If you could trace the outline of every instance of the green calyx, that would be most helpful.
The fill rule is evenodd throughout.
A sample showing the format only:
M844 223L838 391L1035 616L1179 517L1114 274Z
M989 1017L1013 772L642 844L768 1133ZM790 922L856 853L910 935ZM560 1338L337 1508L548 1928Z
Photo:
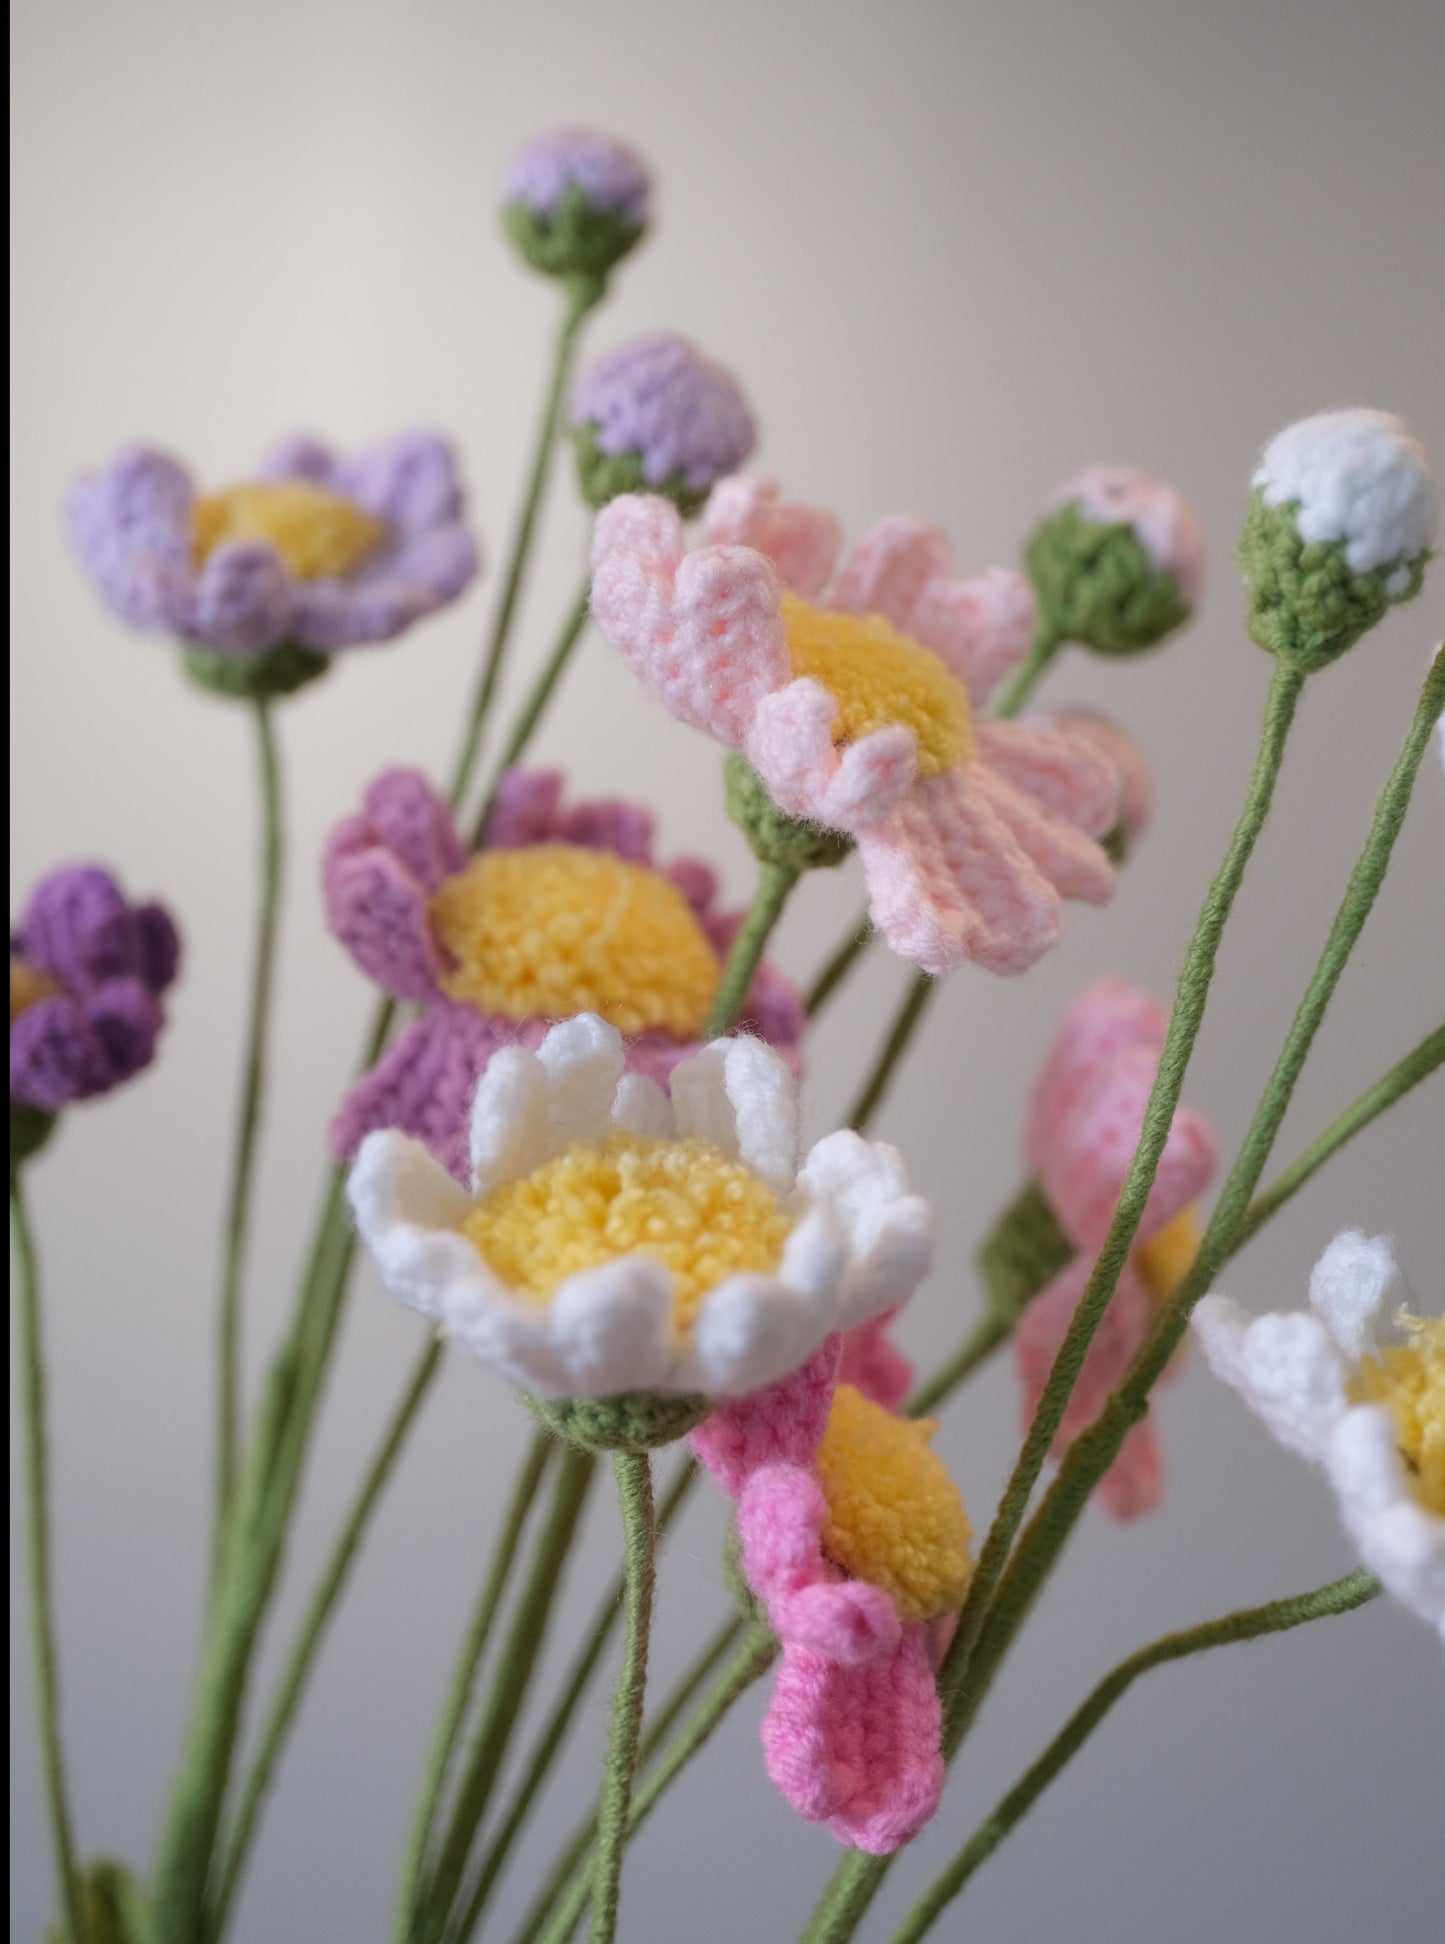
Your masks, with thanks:
M1075 505L1064 505L1039 524L1026 545L1025 566L1038 603L1041 626L1057 640L1075 641L1102 654L1124 656L1142 652L1156 645L1188 619L1192 609L1173 574L1156 566L1128 523L1104 524L1086 519Z
M999 1218L978 1251L977 1262L991 1313L1013 1325L1027 1306L1073 1258L1075 1252L1037 1181L1030 1180Z
M43 1148L50 1138L56 1125L56 1115L11 1100L10 1108L10 1167L12 1175L20 1166Z
M144 1896L127 1867L112 1859L98 1859L79 1872L79 1890L83 1914L85 1944L144 1944L150 1933ZM63 1925L50 1925L45 1934L45 1944L71 1944Z
M605 453L598 444L596 422L589 421L572 428L580 491L587 504L598 510L620 495L628 493L653 493L673 501L684 518L692 518L704 505L712 488L693 489L679 470L660 481L649 480L644 474L642 457L635 452Z
M712 1400L699 1394L666 1394L637 1391L600 1398L551 1399L523 1392L524 1400L535 1415L568 1444L587 1452L626 1452L641 1454L674 1442L704 1422L713 1408Z
M575 182L566 189L551 214L539 216L523 199L505 204L501 215L505 232L526 263L539 273L560 279L602 282L615 265L631 252L645 232L645 227L617 213L594 206Z
M288 696L331 671L332 658L315 652L290 641L284 641L258 655L223 654L190 645L184 649L184 668L190 680L212 693L239 700L256 700Z
M1312 672L1335 660L1381 620L1388 608L1418 595L1430 554L1424 552L1409 563L1395 562L1361 573L1350 568L1341 542L1305 542L1296 525L1298 501L1269 507L1258 488L1251 495L1237 556L1250 594L1249 632L1257 644L1302 672Z
M838 866L853 848L853 839L839 832L789 816L777 807L761 779L740 753L732 752L725 761L725 806L729 817L743 833L758 861L800 875L809 870Z

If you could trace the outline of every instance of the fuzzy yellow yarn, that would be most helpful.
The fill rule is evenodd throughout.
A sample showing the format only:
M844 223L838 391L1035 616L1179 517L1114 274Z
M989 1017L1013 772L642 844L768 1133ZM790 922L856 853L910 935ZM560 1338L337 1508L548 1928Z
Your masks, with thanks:
M917 737L919 776L934 776L967 761L973 746L967 693L937 655L899 633L881 616L836 613L814 607L790 595L783 595L782 611L794 677L812 677L828 690L839 708L834 740L846 744L887 726L902 725Z
M684 895L659 873L606 852L559 844L483 852L462 872L446 881L429 903L432 927L456 966L442 981L448 995L510 1018L564 1018L593 1011L627 1035L656 1028L682 1040L695 1037L706 1023L721 976L718 961Z
M341 578L353 572L386 536L386 526L343 496L302 480L272 483L248 482L196 499L192 512L193 550L198 565L221 544L263 542L274 548L297 579Z
M1362 1359L1347 1389L1353 1403L1382 1403L1393 1420L1414 1495L1427 1510L1445 1518L1445 1318L1428 1320L1405 1317L1403 1323L1410 1336L1408 1342Z
M905 1622L925 1621L959 1608L973 1572L968 1553L971 1528L963 1502L942 1460L929 1448L937 1424L895 1416L844 1383L836 1391L828 1424L816 1461L816 1473L829 1507L821 1541L828 1556L848 1573L888 1591Z
M772 1190L758 1177L710 1143L697 1138L665 1139L616 1133L602 1144L580 1143L488 1196L464 1219L462 1230L505 1284L544 1303L566 1277L633 1253L652 1257L670 1269L676 1282L675 1321L686 1332L705 1294L726 1278L741 1272L767 1273L777 1268L791 1222Z
M1195 1259L1202 1236L1196 1208L1192 1206L1182 1211L1147 1241L1137 1246L1134 1252L1134 1263L1145 1285L1157 1303L1166 1302L1179 1286Z
M31 965L25 960L12 954L10 961L10 1018L12 1023L25 1011L40 1000L62 992L61 984L51 975Z

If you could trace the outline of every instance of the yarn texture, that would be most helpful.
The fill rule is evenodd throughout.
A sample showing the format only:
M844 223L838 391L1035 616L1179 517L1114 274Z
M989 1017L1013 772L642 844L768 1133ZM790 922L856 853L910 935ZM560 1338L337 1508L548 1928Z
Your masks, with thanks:
M651 196L651 171L636 151L620 141L585 128L562 127L532 139L512 155L505 168L502 183L503 224L524 262L542 274L569 280L604 281L612 269L637 245L647 226Z
M687 516L700 508L714 484L746 462L756 443L756 424L738 381L679 333L655 332L629 342L585 368L575 388L570 409L582 496L598 508L620 495L644 490L665 496Z

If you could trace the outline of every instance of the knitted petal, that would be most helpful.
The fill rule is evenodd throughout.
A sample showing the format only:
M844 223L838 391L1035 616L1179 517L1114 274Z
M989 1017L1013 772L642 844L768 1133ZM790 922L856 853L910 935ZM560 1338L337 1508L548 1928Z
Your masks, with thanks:
M841 528L835 516L824 509L782 501L776 481L740 473L717 483L702 514L702 533L706 544L744 545L760 551L772 562L783 585L803 599L812 600L822 593L831 577L841 541Z
M527 770L513 769L506 772L499 781L484 838L484 848L520 848L548 841L554 835L556 819L564 788L564 777L560 770Z
M293 592L290 632L305 646L321 652L392 639L460 594L478 571L479 557L475 542L462 526L454 524L403 534L396 544L369 560L348 580L320 580L296 584Z
M346 818L332 835L323 862L323 894L329 928L367 975L398 999L425 1004L436 999L443 961L431 933L424 889L389 850L368 841L371 829L365 818Z
M108 604L124 620L141 628L182 632L190 619L194 576L191 561L192 483L184 468L164 453L141 447L124 448L106 467L77 481L66 498L65 515L72 546Z
M785 1642L801 1645L839 1664L851 1665L895 1652L901 1631L894 1603L881 1588L845 1578L822 1557L820 1535L827 1516L827 1502L811 1472L792 1464L765 1466L749 1475L739 1497L737 1518L743 1565L751 1588L764 1603L773 1631Z
M951 572L952 556L948 538L937 525L910 516L894 515L875 521L854 543L845 558L831 604L845 612L882 615L904 634L912 634L915 608L930 582Z
M432 433L414 430L402 433L347 458L338 466L337 488L367 512L404 532L422 531L459 520L463 503L455 458L449 444Z
M889 1412L899 1413L913 1385L914 1372L911 1362L895 1345L888 1333L896 1311L890 1311L844 1333L838 1381L850 1385Z
M839 1357L839 1337L828 1338L809 1360L781 1381L744 1397L721 1400L709 1418L690 1435L693 1452L735 1499L750 1474L767 1465L809 1466L821 1442L830 1411Z
M1238 1391L1283 1445L1316 1462L1324 1462L1330 1439L1347 1406L1340 1358L1326 1329L1317 1317L1301 1312L1251 1317L1227 1297L1211 1292L1196 1307L1191 1320L1212 1373Z
M435 892L446 878L464 869L468 857L450 808L419 770L393 769L380 774L368 787L363 798L363 813L373 840L391 853L426 892Z
M1078 707L1026 716L1020 726L1035 726L1064 732L1075 744L1086 743L1113 768L1118 787L1117 822L1130 849L1141 839L1152 817L1153 805L1152 776L1143 750L1123 728L1100 712Z
M256 542L219 545L209 554L196 581L186 635L194 641L214 650L242 654L258 653L277 644L290 633L296 615L296 584L278 553L268 544Z
M1333 1432L1324 1455L1328 1474L1337 1494L1344 1522L1366 1563L1392 1595L1445 1636L1445 1520L1415 1500L1398 1449L1398 1433L1389 1412L1378 1406L1362 1406L1347 1411Z
M1066 821L1041 811L1033 797L1016 788L988 764L975 764L970 780L974 793L986 801L1032 863L1062 898L1098 905L1109 901L1117 878L1111 861L1093 839Z
M10 1094L13 1102L52 1114L69 1102L102 1093L110 1082L110 1066L104 1047L94 1034L80 1004L67 993L39 1000L16 1018L10 1029Z
M1309 1281L1309 1305L1349 1361L1353 1362L1374 1349L1386 1297L1398 1274L1393 1250L1388 1237L1368 1237L1359 1231L1347 1230L1337 1235L1315 1264Z
M140 972L144 961L143 939L138 934L135 915L111 874L99 866L74 866L52 872L36 886L13 938L13 949L36 968L51 974L73 993L84 993L105 980Z
M1101 838L1113 828L1120 814L1120 781L1115 766L1086 739L1037 722L981 721L975 727L976 752L998 776L1032 800L1047 816L1063 821L1090 838Z
M966 578L946 576L933 580L922 591L913 610L911 630L916 640L933 649L965 685L974 709L979 711L1000 679L1022 660L1031 642L1037 619L1036 599L1027 578L1015 570L993 567Z
M793 680L764 697L757 705L745 746L747 757L764 781L777 806L790 815L851 833L860 833L887 816L913 784L917 765L917 743L912 731L897 725L878 730L840 748L832 739L838 708L831 694L814 679Z

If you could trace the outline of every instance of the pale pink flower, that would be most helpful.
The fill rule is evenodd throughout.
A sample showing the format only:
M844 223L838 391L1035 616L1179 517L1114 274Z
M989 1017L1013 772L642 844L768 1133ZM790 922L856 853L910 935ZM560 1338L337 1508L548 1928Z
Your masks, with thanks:
M704 545L688 552L677 510L659 497L619 496L598 518L594 534L592 612L605 636L674 716L742 751L784 813L851 835L862 859L873 921L894 951L929 972L941 975L968 958L1000 974L1025 971L1061 936L1063 898L1103 903L1113 889L1113 869L1097 842L1117 821L1119 784L1113 767L1090 742L1048 725L986 720L977 711L996 682L1026 652L1035 619L1032 595L1022 576L999 568L961 579L940 529L904 515L880 520L839 560L839 528L827 511L781 501L775 484L739 476L719 483L704 514Z

